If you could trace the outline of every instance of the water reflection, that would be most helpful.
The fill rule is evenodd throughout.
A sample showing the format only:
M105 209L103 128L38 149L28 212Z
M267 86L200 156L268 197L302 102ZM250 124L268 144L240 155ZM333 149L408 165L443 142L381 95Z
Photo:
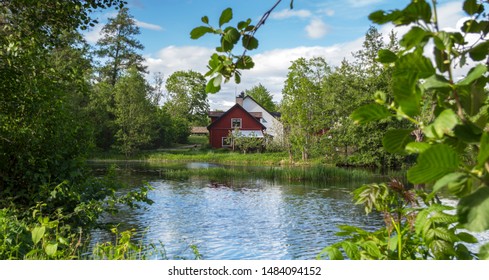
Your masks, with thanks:
M134 228L141 232L145 243L164 243L169 258L176 256L192 258L192 254L188 249L189 244L194 244L205 259L231 260L290 259L313 259L326 246L339 240L335 233L339 224L355 225L370 230L378 227L381 223L380 218L374 216L366 217L362 208L352 205L350 192L355 185L334 185L288 184L273 182L258 178L241 179L231 178L221 181L199 178L177 181L159 179L140 172L131 176L143 180L147 180L155 189L148 194L155 204L138 210L125 209L116 217L107 217L106 222L121 224L126 228ZM95 241L102 241L108 236L100 231L94 233ZM209 168L213 166L192 165L187 168Z

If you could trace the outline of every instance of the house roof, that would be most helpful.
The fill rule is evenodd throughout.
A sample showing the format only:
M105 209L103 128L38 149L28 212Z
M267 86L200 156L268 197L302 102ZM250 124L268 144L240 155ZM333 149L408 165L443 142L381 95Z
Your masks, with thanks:
M267 112L275 118L276 118L276 119L281 117L281 113L277 112L271 112L266 109L258 102L251 96L250 95L246 95L244 98L244 99L248 98L252 100L253 101L265 111Z
M252 116L258 119L262 118L262 112L249 112Z
M191 133L194 134L207 134L208 132L208 131L207 127L192 127L191 129Z
M211 111L208 113L209 117L220 117L226 112L218 111ZM262 118L262 112L249 112L253 117L258 118Z
M210 111L208 115L210 116L208 117L218 117L222 116L225 112L221 111Z
M255 120L262 128L262 129L266 129L266 127L251 113L246 110L240 105L236 103L235 105L221 115L220 115L218 119L217 119L208 126L207 127L208 130L210 130L214 124L218 123L218 122L232 111L236 108L243 111ZM261 116L261 113L260 114Z

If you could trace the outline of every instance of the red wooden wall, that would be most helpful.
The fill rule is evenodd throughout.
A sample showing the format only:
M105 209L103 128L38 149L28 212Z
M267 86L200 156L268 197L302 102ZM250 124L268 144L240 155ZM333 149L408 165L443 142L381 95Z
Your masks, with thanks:
M218 119L208 126L209 132L210 145L214 148L222 148L222 137L227 137L232 129L231 124L231 119L236 118L241 118L241 126L240 130L258 130L262 131L264 127L258 120L243 109L240 105L236 104Z

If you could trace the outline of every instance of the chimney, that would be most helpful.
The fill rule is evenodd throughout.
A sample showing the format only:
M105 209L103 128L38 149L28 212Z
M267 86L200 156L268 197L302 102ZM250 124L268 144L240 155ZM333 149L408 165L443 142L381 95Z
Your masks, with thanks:
M245 95L244 92L241 92L240 95L236 96L236 103L240 105L241 106L243 106L243 102L244 96Z

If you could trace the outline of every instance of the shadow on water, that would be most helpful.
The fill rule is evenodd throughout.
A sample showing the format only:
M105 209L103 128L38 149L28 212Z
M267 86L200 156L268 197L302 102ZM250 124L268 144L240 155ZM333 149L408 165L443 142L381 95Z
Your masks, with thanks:
M319 167L297 168L224 166L206 163L194 163L163 165L133 162L117 163L116 169L119 178L129 184L136 185L144 181L149 183L154 189L148 194L155 204L134 210L123 208L117 216L105 217L102 222L120 225L121 230L134 228L138 233L138 239L148 243L164 243L169 258L179 257L192 259L193 255L188 245L195 245L204 259L234 260L249 259L257 260L262 259L313 259L324 247L340 240L336 237L337 225L344 224L354 225L369 230L377 229L382 223L380 216L373 215L366 217L362 208L352 203L351 191L362 184L380 180L379 176L369 171ZM110 235L104 231L93 231L93 242L105 242ZM93 163L94 173L102 175L110 165Z

